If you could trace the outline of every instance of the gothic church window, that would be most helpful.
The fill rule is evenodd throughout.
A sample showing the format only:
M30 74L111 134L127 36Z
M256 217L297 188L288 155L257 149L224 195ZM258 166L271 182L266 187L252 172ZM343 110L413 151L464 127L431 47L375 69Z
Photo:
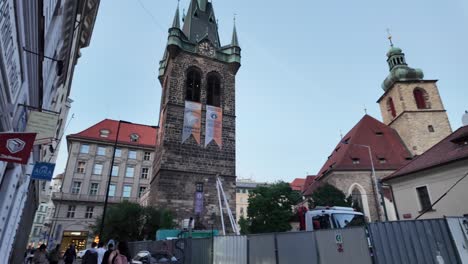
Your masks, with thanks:
M396 111L392 97L391 99L390 97L387 101L387 109L390 113L393 118L395 118L397 114L396 115Z
M208 79L207 80L207 104L210 105L217 106L219 107L221 103L221 89L220 80L217 76L213 75L209 75Z
M190 101L199 102L200 102L200 92L201 80L201 76L200 72L195 69L190 69L187 74L186 87L186 100Z
M413 93L416 103L418 109L429 109L430 107L428 100L429 99L426 91L420 88L416 88L413 92Z

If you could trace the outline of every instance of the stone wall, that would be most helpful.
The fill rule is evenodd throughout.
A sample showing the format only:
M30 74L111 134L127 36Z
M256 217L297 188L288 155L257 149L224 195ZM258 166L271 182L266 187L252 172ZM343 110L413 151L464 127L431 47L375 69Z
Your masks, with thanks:
M235 213L235 122L235 71L227 64L205 57L180 51L175 57L169 60L166 75L161 78L164 88L160 119L161 130L159 137L159 145L156 149L155 161L153 169L154 173L150 191L150 204L170 209L176 214L177 221L191 217L196 218L194 211L195 188L197 183L203 183L204 189L204 209L198 222L207 228L211 227L213 213L216 217L216 221L219 222L219 212L216 187L216 175L220 175L223 182L223 186L230 203L230 207ZM182 145L182 134L184 115L186 73L192 67L196 67L202 72L201 93L202 112L201 131L201 141L199 145L192 136ZM206 78L209 73L215 73L221 78L221 106L223 110L222 144L221 148L212 141L205 149L204 144L205 139L206 103Z

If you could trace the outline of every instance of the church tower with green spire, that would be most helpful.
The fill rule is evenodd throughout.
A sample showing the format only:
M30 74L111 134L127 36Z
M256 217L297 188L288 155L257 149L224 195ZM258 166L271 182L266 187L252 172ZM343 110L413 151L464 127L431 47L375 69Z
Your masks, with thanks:
M236 148L235 78L241 64L241 50L234 25L232 44L222 45L219 37L217 21L212 3L205 0L191 0L187 12L182 19L183 23L181 28L179 8L177 8L172 26L169 30L167 45L159 67L158 77L162 87L158 141L149 196L149 204L170 209L174 214L179 223L186 219L193 217L197 229L211 228L212 223L218 229L220 213L216 183L217 176L221 179L231 210L235 213Z
M399 134L409 150L414 155L420 155L452 133L452 130L437 85L437 80L430 80L424 79L424 75L422 70L409 67L402 49L394 47L392 42L390 49L387 54L387 61L390 72L388 76L382 84L383 94L378 101L379 102L384 123L395 129Z

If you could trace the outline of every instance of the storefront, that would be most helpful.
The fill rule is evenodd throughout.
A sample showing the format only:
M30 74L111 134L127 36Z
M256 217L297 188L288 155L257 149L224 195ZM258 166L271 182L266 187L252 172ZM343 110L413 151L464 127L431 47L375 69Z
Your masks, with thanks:
M78 251L86 249L87 242L88 238L88 232L80 231L64 231L63 234L61 244L61 251L65 251L69 246L70 244L74 243L76 251L78 252Z

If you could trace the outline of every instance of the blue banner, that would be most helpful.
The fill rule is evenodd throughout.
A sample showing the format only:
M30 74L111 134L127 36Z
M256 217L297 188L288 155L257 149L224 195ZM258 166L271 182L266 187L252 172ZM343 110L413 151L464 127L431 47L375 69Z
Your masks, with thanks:
M32 179L40 180L51 181L55 167L55 164L51 163L39 162L37 162L34 167L31 176Z

